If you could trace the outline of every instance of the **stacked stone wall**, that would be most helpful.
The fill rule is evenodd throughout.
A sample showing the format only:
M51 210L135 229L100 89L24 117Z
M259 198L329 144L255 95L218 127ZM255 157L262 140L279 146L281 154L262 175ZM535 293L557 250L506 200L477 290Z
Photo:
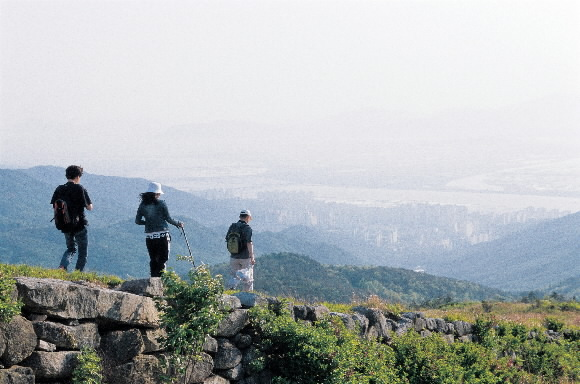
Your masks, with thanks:
M158 340L163 335L153 297L162 295L162 287L159 277L126 282L118 289L105 289L88 283L34 278L16 278L16 293L24 305L21 316L16 316L9 324L0 324L0 384L64 384L70 382L79 355L84 347L90 347L100 352L107 384L157 384L162 370L160 362L164 352ZM263 297L252 293L242 292L232 296L224 295L222 302L229 312L214 335L207 336L202 357L191 369L191 383L216 384L253 384L270 383L270 375L266 372L251 376L249 365L256 355L255 336L249 325L248 309L259 304L280 305L276 299ZM462 321L448 322L441 319L426 318L422 313L411 312L396 316L378 309L356 307L353 314L331 312L324 306L293 305L290 309L296 321L313 322L327 316L337 316L350 329L360 332L360 336L389 343L393 334L402 334L413 329L425 337L434 332L442 334L448 342L472 341L472 324Z

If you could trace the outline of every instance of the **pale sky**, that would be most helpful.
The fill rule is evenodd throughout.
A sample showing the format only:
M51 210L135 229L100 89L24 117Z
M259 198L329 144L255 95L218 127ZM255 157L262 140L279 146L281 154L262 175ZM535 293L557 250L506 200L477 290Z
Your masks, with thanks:
M71 137L71 153L97 152L115 159L116 151L139 151L139 142L174 125L209 123L215 121L240 121L287 127L295 122L314 121L358 111L398 112L418 116L465 108L494 109L564 95L580 95L580 1L455 0L309 1L216 1L125 1L119 0L1 1L0 12L0 93L0 166L50 164L66 166L70 159L61 157L52 147L62 137Z

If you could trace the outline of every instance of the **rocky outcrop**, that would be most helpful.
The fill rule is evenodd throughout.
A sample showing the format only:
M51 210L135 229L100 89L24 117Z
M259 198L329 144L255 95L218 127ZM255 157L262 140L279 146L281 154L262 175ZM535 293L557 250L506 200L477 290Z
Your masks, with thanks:
M159 318L153 297L162 295L163 289L159 278L155 278L126 282L118 289L104 289L87 283L33 278L16 278L16 290L18 297L24 304L21 316L17 316L9 323L0 325L0 384L60 383L70 381L78 356L85 347L95 348L101 355L107 383L123 384L144 383L158 384L164 370L162 362L164 355L159 339L165 334L159 327ZM472 325L463 321L448 322L442 319L427 319L422 313L410 312L397 316L374 308L356 307L353 314L331 312L324 306L284 304L272 298L265 298L253 293L242 292L232 296L224 295L220 304L229 314L220 324L215 334L207 337L203 347L204 352L188 371L191 384L258 384L271 382L271 375L266 371L251 375L250 363L260 354L254 345L255 335L249 325L248 308L265 303L273 308L288 305L296 321L315 322L327 316L334 316L362 337L389 343L393 335L414 330L425 336L435 332L441 333L450 342L472 340Z

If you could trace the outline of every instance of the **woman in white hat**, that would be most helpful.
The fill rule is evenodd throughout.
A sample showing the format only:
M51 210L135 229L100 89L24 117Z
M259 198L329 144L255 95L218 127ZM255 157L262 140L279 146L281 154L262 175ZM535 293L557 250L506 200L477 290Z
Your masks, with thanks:
M158 200L163 193L160 183L154 182L150 182L147 192L140 194L141 202L138 208L135 221L136 224L145 226L146 240L146 244L150 259L150 267L151 277L160 277L164 270L169 257L171 238L169 232L168 223L183 229L184 223L172 219L168 211L168 208L164 200Z

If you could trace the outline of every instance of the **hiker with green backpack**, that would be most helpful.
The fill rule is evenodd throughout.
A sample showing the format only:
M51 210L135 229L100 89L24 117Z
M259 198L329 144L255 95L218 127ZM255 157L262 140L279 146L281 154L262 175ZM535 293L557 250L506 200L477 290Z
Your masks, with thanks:
M243 291L253 291L253 266L255 262L254 252L252 240L252 229L248 223L253 219L250 210L241 210L238 222L231 224L226 235L226 240L227 248L230 253L230 278L226 283L226 288L231 289L236 289L239 284Z

